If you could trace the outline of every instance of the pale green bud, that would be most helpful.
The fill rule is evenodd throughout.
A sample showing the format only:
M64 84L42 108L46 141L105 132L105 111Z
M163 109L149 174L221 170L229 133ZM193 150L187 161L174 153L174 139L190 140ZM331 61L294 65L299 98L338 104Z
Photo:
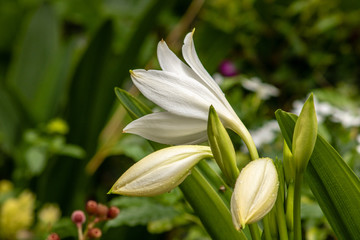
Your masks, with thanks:
M231 200L231 212L234 225L238 230L244 228L246 224L250 224L261 220L273 207L277 198L279 183L277 171L273 161L269 158L261 158L252 161L244 168L242 170L236 182L233 194Z
M283 157L283 162L285 178L287 184L294 181L296 172L295 169L295 163L293 159L293 156L285 140L284 139Z
M109 192L112 193L133 196L155 196L169 191L176 187L191 173L191 169L202 159L212 157L211 149L207 146L187 145L182 145L180 146L168 147L152 153L139 161L132 166L118 179Z
M317 132L318 126L313 97L312 93L305 103L302 109L298 119L297 119L294 131L292 146L292 152L296 168L296 173L304 173L305 169L312 154L315 144L317 136Z
M208 124L207 130L209 143L214 157L221 170L225 176L226 180L229 184L233 186L239 174L239 171L236 164L236 156L234 148L231 140L225 128L221 122L213 106L211 106L209 111Z

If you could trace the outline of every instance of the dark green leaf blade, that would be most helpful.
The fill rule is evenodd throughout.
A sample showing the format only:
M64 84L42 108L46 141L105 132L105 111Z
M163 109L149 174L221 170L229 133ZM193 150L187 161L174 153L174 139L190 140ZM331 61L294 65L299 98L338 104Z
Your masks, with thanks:
M321 208L336 234L339 239L357 239L360 234L360 210L359 206L360 200L360 183L359 179L330 144L320 136L318 135L314 150L307 168L305 176L309 185ZM281 110L277 110L275 114L284 137L290 149L292 145L291 141L296 120L296 116L285 112Z
M129 93L126 91L122 89L116 87L115 89L115 93L117 97L125 108L132 119L136 119L140 117L151 113L152 111L144 104Z
M22 37L15 52L15 57L11 64L7 80L7 84L18 98L31 118L38 122L49 120L49 116L58 105L56 101L61 92L55 87L62 84L67 79L58 77L54 73L60 71L61 62L66 60L60 54L60 47L59 40L60 36L58 19L53 8L48 5L43 5L36 11L30 20L26 25L25 31L20 36Z

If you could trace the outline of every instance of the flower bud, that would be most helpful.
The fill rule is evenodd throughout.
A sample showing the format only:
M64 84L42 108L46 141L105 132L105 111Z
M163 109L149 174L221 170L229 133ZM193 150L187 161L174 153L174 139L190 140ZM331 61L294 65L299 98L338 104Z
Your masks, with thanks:
M284 139L283 156L283 162L285 178L287 184L288 184L294 181L296 172L295 169L295 163L293 159L293 156L285 140Z
M91 228L89 229L87 234L89 238L100 238L102 234L101 230L98 228Z
M296 173L304 173L305 169L312 154L315 144L317 136L317 131L318 127L316 114L314 104L313 95L311 94L305 103L297 120L295 125L293 138L292 145L292 152L296 168Z
M278 187L279 184L277 172L273 162L270 158L261 158L253 161L243 168L236 182L233 194L231 200L231 212L234 225L238 230L245 227L246 224L250 224L258 221L264 217L273 207L277 197Z
M113 219L117 217L120 212L119 208L115 207L116 206L111 206L109 209L107 216L109 219Z
M58 234L56 233L51 233L47 238L47 240L60 240L60 238Z
M213 154L215 159L221 170L225 176L228 184L234 186L236 179L239 175L239 171L236 164L236 156L234 148L231 140L225 128L221 122L213 106L210 106L209 113L207 130L209 143Z
M77 210L73 212L71 216L71 220L76 224L79 225L83 224L86 220L86 218L84 212L80 210Z
M96 201L92 200L88 200L86 204L86 207L85 208L87 213L91 215L95 215L97 212L97 205L98 205Z
M100 203L98 204L97 205L97 210L96 215L99 217L103 218L107 217L107 216L109 209L108 207Z
M150 154L130 167L116 182L109 192L112 193L134 196L153 196L167 192L179 185L191 172L191 168L204 158L213 157L210 148L206 146L186 145L182 145L165 148Z

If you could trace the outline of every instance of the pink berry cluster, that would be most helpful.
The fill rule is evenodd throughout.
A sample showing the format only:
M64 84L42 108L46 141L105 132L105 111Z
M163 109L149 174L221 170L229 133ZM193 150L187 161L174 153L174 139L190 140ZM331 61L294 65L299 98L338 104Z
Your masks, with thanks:
M116 218L120 212L119 208L113 206L109 207L93 200L87 201L85 209L88 216L88 221L85 227L83 229L83 225L86 221L86 216L83 210L76 210L71 214L71 219L76 225L78 232L78 240L83 240L100 238L102 234L101 229L94 226L99 222L108 220ZM47 240L60 240L59 234L53 233L48 236Z

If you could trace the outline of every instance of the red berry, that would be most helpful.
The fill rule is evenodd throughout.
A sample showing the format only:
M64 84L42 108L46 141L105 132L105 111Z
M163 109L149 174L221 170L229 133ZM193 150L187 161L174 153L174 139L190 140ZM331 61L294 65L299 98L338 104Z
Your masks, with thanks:
M101 230L98 228L91 228L88 230L88 234L87 234L89 238L100 238L102 234Z
M60 238L58 234L56 233L51 233L47 238L47 240L60 240Z
M108 207L104 205L99 203L97 206L97 216L100 217L107 217L108 211Z
M88 214L93 215L97 213L97 206L98 206L97 202L93 200L89 200L88 202L87 200L86 206L86 210Z
M71 220L75 223L80 225L84 223L86 219L84 212L80 210L77 210L73 212L71 216Z
M107 216L109 219L113 219L117 217L120 212L119 208L115 207L116 206L111 206L108 211Z

